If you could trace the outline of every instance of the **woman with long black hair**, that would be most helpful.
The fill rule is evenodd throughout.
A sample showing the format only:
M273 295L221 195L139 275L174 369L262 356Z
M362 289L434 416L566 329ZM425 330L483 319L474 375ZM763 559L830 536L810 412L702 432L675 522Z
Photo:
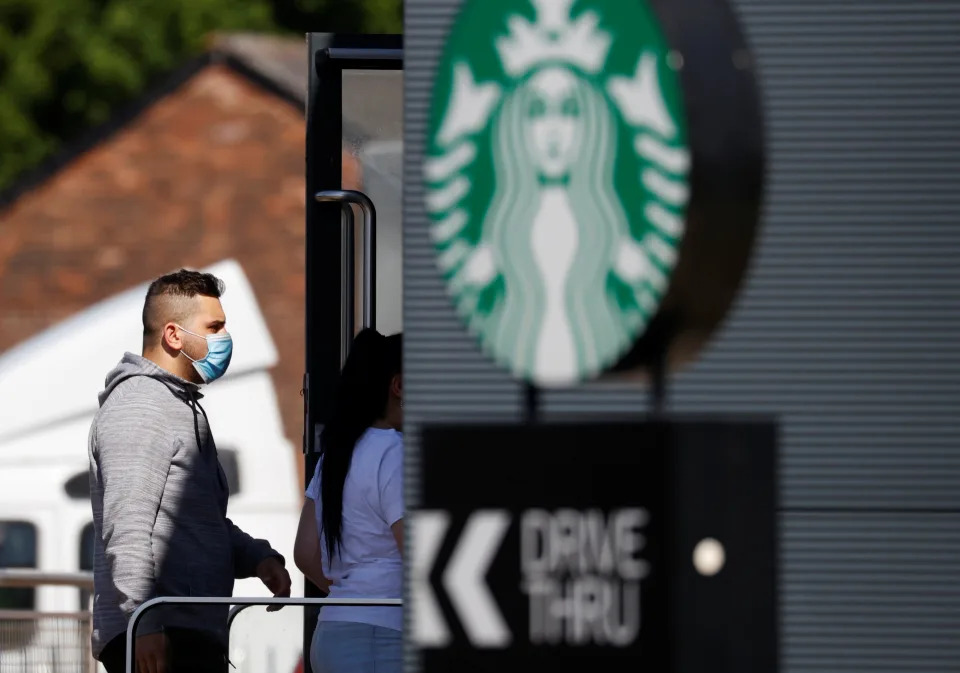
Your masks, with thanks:
M385 336L366 328L356 337L339 379L333 411L320 436L320 462L307 490L294 550L295 562L308 579L337 598L398 598L402 597L403 502L402 371L402 335ZM322 608L312 643L310 659L314 673L400 673L402 650L402 607L329 606Z

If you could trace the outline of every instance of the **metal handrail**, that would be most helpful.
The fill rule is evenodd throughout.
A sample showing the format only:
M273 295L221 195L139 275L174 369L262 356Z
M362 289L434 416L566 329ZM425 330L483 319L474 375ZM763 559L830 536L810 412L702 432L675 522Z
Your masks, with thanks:
M80 621L89 621L92 614L88 611L75 611L49 612L33 610L15 609L2 609L0 612L0 621L35 621L38 619L70 619Z
M376 327L375 293L376 275L376 209L371 199L364 193L352 190L326 190L315 193L315 199L319 202L332 202L339 203L348 209L350 203L359 206L364 215L363 266L364 282L363 313L363 326L372 328Z
M248 605L236 605L231 608L228 615L227 628L229 639L229 634L232 627L232 623L239 614L239 613L252 606Z
M354 60L403 60L403 49L379 49L331 47L327 49L330 59Z
M87 642L87 646L83 646L83 656L86 660L85 668L94 673L97 669L97 663L88 650L90 634L93 622L90 604L94 587L93 573L88 571L72 572L52 572L29 568L0 568L0 588L11 588L28 589L47 586L58 587L67 587L90 591L87 610L76 611L41 611L33 609L0 609L0 621L19 624L26 624L33 622L39 624L41 620L64 620L76 622L84 634L82 640Z
M347 203L342 204L343 217L341 237L343 242L342 246L341 273L341 319L342 323L341 354L341 367L345 364L355 332L356 293L355 262L355 220L352 206Z
M307 606L312 605L390 607L402 607L402 599L376 598L310 598L304 597L286 598L200 597L178 597L159 597L146 601L137 608L131 617L126 631L126 654L125 669L126 673L133 673L133 668L136 627L145 612L158 605L195 605L270 606L274 605L285 606Z
M93 572L50 572L32 569L20 569L9 568L0 570L0 588L28 588L40 586L66 586L92 590L94 586Z

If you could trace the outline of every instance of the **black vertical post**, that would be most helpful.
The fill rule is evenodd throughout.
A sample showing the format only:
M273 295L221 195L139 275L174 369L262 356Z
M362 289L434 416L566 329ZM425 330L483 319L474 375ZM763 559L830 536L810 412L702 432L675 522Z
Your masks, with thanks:
M341 324L333 316L339 317L341 310L341 205L334 203L318 203L313 197L318 190L342 188L342 72L339 66L323 58L332 36L322 34L310 34L308 40L309 64L309 81L306 138L306 353L304 450L306 484L311 480L318 458L315 443L317 427L321 427L330 408L340 367L341 345ZM308 608L304 612L303 656L305 673L312 673L309 658L310 645L317 618L317 610ZM314 597L326 595L305 578L305 596Z
M524 384L524 396L525 422L528 424L535 424L539 421L540 403L540 392L539 388L531 384Z
M660 348L655 351L654 356L649 366L650 384L650 403L651 415L658 420L662 417L665 411L666 397L666 359L665 348Z

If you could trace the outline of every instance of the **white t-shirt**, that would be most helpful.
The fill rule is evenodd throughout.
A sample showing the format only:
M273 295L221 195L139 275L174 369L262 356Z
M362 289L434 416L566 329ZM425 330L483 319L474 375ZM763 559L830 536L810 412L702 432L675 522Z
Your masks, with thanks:
M342 543L332 559L328 558L325 537L321 534L322 506L320 495L320 462L305 494L314 501L325 576L332 581L329 596L339 598L401 598L403 579L402 557L391 529L392 524L403 518L403 434L391 429L369 428L357 442L344 486L342 514ZM319 620L358 622L402 631L402 607L325 606L320 611Z

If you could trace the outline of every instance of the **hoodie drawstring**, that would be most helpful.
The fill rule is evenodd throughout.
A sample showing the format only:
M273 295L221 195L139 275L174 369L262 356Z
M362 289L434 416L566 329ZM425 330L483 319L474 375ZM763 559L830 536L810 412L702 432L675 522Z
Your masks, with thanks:
M199 404L199 403L192 389L187 391L189 401L192 408L196 441L197 443L198 449L202 454L203 450L203 445L199 428L199 417L198 410L203 414L205 419L207 418L204 410Z
M205 411L196 398L191 390L189 396L194 415L194 423L195 433L198 449L202 454L203 446L199 429L199 415L197 409L207 422L209 429L209 419ZM227 479L219 462L216 450L213 457L217 467L217 478L219 485L229 493L229 484Z

